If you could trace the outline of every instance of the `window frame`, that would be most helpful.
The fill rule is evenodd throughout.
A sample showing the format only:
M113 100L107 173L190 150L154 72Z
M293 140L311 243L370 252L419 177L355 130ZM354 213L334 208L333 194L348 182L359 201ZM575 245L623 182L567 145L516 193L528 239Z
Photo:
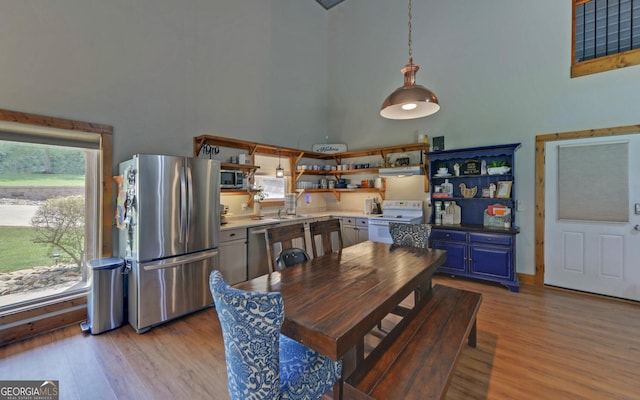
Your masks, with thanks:
M99 151L99 172L100 180L99 184L102 189L98 193L99 212L97 232L99 247L98 253L103 257L110 257L112 253L112 238L111 234L113 202L113 185L111 181L113 165L113 127L107 125L0 109L0 121L21 124L27 126L60 129L99 135L100 142ZM86 293L88 289L84 289L65 296L54 298L46 298L41 301L26 302L17 307L0 313L0 326L8 328L0 329L0 346L67 325L86 320L87 314L86 302L87 298Z
M576 45L576 7L594 0L572 0L572 18L571 69L570 74L572 78L603 72L636 65L640 65L640 48L630 50L614 54L612 54L580 62L575 61Z

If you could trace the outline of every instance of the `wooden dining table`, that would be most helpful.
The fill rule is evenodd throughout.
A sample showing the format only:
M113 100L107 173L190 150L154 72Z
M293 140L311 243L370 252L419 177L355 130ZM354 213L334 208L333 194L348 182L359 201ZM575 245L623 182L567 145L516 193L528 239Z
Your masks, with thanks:
M409 247L399 247L384 243L366 241L313 259L304 263L246 281L233 286L239 289L258 292L281 292L284 305L284 320L281 333L334 360L343 360L343 379L349 376L364 359L364 336L388 314L395 310L406 297L415 292L417 306L431 290L431 277L446 259L446 251L417 249Z

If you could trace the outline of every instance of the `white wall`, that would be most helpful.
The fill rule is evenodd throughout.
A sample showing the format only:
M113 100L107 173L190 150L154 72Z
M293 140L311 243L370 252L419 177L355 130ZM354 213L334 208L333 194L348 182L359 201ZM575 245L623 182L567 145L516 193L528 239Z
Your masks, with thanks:
M639 66L570 80L571 1L543 0L532 2L503 0L467 1L422 0L413 2L413 59L421 68L416 79L439 95L442 111L422 120L388 121L377 115L384 97L403 83L400 70L407 61L407 1L371 0L348 0L327 12L313 0L138 0L134 1L62 0L25 0L0 2L0 108L114 125L114 160L116 164L137 151L191 155L193 136L207 133L305 149L328 138L330 142L346 143L353 149L414 142L417 130L426 130L430 136L445 136L446 148L523 142L517 156L515 194L524 207L516 214L522 233L518 236L517 271L534 274L534 143L536 134L638 124Z
M192 137L203 134L211 134L295 147L308 148L326 133L327 68L327 12L313 1L283 0L187 0L183 1L161 0L58 0L54 1L23 0L0 2L0 108L100 123L114 126L114 164L137 152L192 155Z
M407 1L369 0L349 0L329 11L329 130L352 148L413 142L417 130L426 130L430 136L444 136L446 149L519 142L523 145L516 153L516 197L521 200L522 208L516 215L521 232L517 239L517 271L529 274L535 273L534 230L534 156L535 136L539 134L635 124L639 122L640 67L636 66L574 79L570 79L571 23L571 1L543 0L532 2L503 0L469 1L422 0L413 2L413 61L421 67L417 75L417 82L434 91L440 100L441 110L433 116L411 121L389 121L378 116L379 107L386 96L402 84L401 69L408 60L407 33Z

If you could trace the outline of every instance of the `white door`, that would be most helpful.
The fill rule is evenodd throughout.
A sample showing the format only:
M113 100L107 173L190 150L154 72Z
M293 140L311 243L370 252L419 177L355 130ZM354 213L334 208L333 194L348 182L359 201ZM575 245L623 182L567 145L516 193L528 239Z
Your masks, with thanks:
M633 300L640 300L640 209L636 209L640 200L640 134L547 142L545 152L545 284ZM576 164L585 166L581 161L592 162L594 166L602 162L600 155L613 148L618 152L613 164L617 162L620 166L599 174L600 168L595 171L585 171L580 180L580 187L575 191L580 192L583 187L588 188L587 192L567 203L567 191L562 189L570 180L560 170L570 170ZM586 210L587 218L565 216L580 212ZM626 153L626 163L620 153L623 148ZM607 195L591 197L593 193ZM568 164L568 160L578 161ZM624 188L627 179L628 187ZM587 163L585 170L589 170Z

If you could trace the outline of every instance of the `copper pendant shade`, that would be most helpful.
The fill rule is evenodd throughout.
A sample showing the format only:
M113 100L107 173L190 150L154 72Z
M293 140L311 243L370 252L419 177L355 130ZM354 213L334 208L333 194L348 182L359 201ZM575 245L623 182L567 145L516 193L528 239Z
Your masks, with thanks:
M380 115L385 118L399 120L421 118L435 113L440 109L440 105L436 96L433 92L421 85L415 84L415 76L420 67L413 63L412 55L411 26L411 0L409 0L409 63L401 70L404 75L404 85L397 89L386 98L381 108Z

